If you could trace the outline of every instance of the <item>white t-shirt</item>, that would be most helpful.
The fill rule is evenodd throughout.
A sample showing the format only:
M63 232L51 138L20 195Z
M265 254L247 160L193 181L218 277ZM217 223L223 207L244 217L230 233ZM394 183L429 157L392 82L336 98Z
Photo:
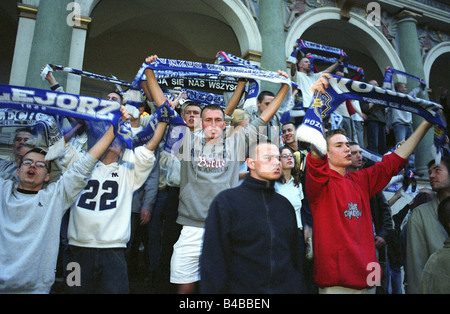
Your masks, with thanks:
M290 201L293 206L295 210L295 214L297 219L297 227L302 229L301 211L302 205L302 201L304 197L301 183L298 187L294 186L294 179L291 177L290 181L284 184L280 183L281 182L276 181L274 187L276 192L286 197Z
M320 77L322 72L317 73L309 72L306 74L302 72L297 71L295 77L292 78L298 85L302 93L303 105L305 109L309 108L310 105L312 100L313 94L311 91L311 87L314 82Z
M155 161L154 153L143 146L139 146L133 151L126 149L121 163L114 163L106 165L99 161L92 172L87 185L71 208L68 230L69 244L84 247L106 248L125 247L130 238L130 223L133 192L140 188L147 179Z

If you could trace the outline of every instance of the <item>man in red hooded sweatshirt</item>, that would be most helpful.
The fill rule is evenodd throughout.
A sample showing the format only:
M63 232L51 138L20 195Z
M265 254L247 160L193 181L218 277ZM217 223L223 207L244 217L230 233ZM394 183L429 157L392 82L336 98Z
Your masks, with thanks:
M384 156L382 161L377 163L373 166L356 172L347 173L346 169L351 163L351 155L347 138L345 133L335 130L325 136L327 144L327 151L325 155L321 154L312 144L311 151L307 156L306 173L306 194L310 204L313 217L314 275L320 293L375 293L375 286L381 277L381 269L377 261L374 239L374 232L369 199L381 191L389 182L392 176L397 174L404 166L409 156L432 125L425 120L415 131L412 136L393 153ZM328 82L322 77L314 84L312 88L321 92Z

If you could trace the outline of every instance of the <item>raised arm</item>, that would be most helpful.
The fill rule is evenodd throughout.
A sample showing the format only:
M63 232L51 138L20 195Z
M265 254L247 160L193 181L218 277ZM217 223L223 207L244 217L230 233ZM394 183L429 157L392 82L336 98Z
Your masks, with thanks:
M322 72L326 73L330 73L334 72L336 68L337 68L339 64L343 62L344 58L344 56L341 56L339 60L327 68L323 71Z
M91 156L97 159L100 159L101 157L108 148L114 139L115 138L114 129L112 125L108 130L96 143L88 152ZM122 119L127 121L130 117L126 110L124 106L122 105L120 109L120 110L122 114Z
M267 109L262 112L260 116L261 119L268 123L277 112L284 100L288 93L290 88L291 88L289 84L287 84L283 83L276 95L272 101L267 108ZM288 78L288 76L286 72L278 70L278 74Z
M224 112L226 115L231 116L239 103L239 101L241 98L247 81L244 79L239 79L236 88L225 109Z
M148 141L145 145L146 148L152 151L155 151L164 134L167 123L163 122L159 122L156 127L152 138Z
M415 149L426 133L432 126L432 124L425 120L417 127L417 128L413 133L395 152L396 154L405 159L406 159L413 153Z
M167 99L161 89L158 83L153 70L151 69L146 69L145 74L147 78L146 84L144 84L144 92L148 93L150 94L146 96L150 99L153 99L157 107L161 106ZM158 57L156 56L158 55L151 55L145 59L145 63L149 64L156 61Z
M317 91L318 92L323 94L325 92L325 88L327 88L329 83L327 79L331 78L330 74L326 73L322 73L318 80L315 81L311 86L311 90L313 94ZM325 155L318 149L317 149L315 145L311 144L310 147L310 155L312 158L319 159L323 158Z

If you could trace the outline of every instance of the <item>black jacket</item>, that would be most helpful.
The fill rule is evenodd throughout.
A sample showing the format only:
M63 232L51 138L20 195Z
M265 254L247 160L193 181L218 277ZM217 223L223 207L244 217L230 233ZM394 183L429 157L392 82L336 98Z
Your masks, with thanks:
M299 237L294 209L290 202L284 197L274 191L274 182L269 183L247 176L241 186L223 191L212 201L205 225L205 232L200 264L201 279L200 288L200 293L300 293L304 291L304 284L302 255L303 241L299 241Z

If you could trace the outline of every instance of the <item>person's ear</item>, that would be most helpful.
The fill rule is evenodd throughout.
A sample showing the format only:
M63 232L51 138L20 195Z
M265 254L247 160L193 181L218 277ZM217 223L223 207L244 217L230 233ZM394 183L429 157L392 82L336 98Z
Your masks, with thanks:
M251 158L247 158L246 163L247 161L247 165L250 170L254 170L255 169L255 165L254 167L255 161Z
M51 175L50 177L50 173L47 173L45 177L44 182L46 184L50 181Z

